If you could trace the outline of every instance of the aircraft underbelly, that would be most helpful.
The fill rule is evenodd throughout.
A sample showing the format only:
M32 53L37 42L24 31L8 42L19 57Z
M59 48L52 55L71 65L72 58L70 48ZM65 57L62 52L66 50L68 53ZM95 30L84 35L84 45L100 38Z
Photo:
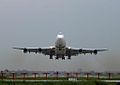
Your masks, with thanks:
M66 51L65 48L56 48L55 50L55 54L58 55L65 55Z

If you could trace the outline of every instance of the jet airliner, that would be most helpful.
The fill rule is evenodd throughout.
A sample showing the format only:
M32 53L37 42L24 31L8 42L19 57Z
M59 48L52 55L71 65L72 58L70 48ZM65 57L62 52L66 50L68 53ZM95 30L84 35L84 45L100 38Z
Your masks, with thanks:
M57 36L56 41L54 46L46 47L39 47L41 48L37 47L38 48L35 47L21 48L14 47L13 49L16 49L21 50L25 53L29 53L32 52L37 53L41 53L45 55L49 55L49 59L53 59L54 56L56 60L60 58L63 60L65 60L65 56L68 58L66 59L71 59L71 56L76 56L80 54L88 54L86 53L95 54L96 56L97 53L102 51L106 51L109 49L103 48L96 49L82 48L76 48L68 47L66 46L66 42L64 38L64 35L60 32Z

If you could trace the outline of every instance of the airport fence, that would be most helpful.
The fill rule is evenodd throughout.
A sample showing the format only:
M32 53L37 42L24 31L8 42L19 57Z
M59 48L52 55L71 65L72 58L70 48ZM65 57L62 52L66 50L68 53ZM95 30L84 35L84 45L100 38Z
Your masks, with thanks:
M42 73L37 72L39 73L35 72L31 73L23 72L7 72L1 71L0 74L0 79L2 80L6 79L10 79L14 80L16 79L25 80L29 80L27 79L31 80L35 79L33 80L69 80L67 79L76 80L97 80L95 79L100 80L107 80L105 79L110 80L120 80L120 73L115 73L109 72L105 73L95 72L97 73L84 72L78 73L80 72L40 72Z

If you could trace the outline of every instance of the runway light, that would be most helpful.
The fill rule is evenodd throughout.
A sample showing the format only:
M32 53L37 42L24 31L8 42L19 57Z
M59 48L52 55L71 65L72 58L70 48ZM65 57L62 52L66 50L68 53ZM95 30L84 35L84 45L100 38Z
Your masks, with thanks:
M59 75L59 72L57 72L53 73L57 76L54 78L58 79Z
M90 73L85 73L86 74L86 78L88 81Z
M69 78L71 73L67 72L68 73L65 73L67 77L67 80Z
M1 78L3 81L4 78L4 74L5 74L2 70L1 73Z
M113 74L109 72L108 75L109 77L109 81L111 79L112 75Z
M10 73L12 74L12 79L15 80L16 78L16 73L14 72Z
M102 74L98 72L97 74L96 72L97 78L98 79L100 79L100 74Z
M39 73L33 73L34 77L34 79L36 79L36 75Z
M78 75L81 73L76 72L72 73L75 74L75 77L78 78Z
M50 73L47 72L42 73L45 74L45 78L47 81L48 75Z
M23 76L24 81L26 78L27 73L23 72L25 73L21 73Z

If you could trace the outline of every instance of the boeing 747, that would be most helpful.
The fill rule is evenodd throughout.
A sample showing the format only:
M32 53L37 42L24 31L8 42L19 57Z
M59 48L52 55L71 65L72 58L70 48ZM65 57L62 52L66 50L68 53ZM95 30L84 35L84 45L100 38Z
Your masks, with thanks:
M71 59L71 56L77 56L79 54L88 54L86 53L95 54L96 56L97 53L103 51L107 51L107 49L105 48L94 49L86 48L74 48L68 47L66 46L66 42L64 38L64 35L60 32L57 36L57 38L54 46L39 48L40 47L35 48L37 47L20 48L15 47L12 49L16 49L21 50L25 53L29 53L32 52L37 53L41 53L45 55L49 55L50 56L49 59L53 59L54 56L56 60L57 59L62 58L60 59L65 60L65 56L67 56L67 59Z

